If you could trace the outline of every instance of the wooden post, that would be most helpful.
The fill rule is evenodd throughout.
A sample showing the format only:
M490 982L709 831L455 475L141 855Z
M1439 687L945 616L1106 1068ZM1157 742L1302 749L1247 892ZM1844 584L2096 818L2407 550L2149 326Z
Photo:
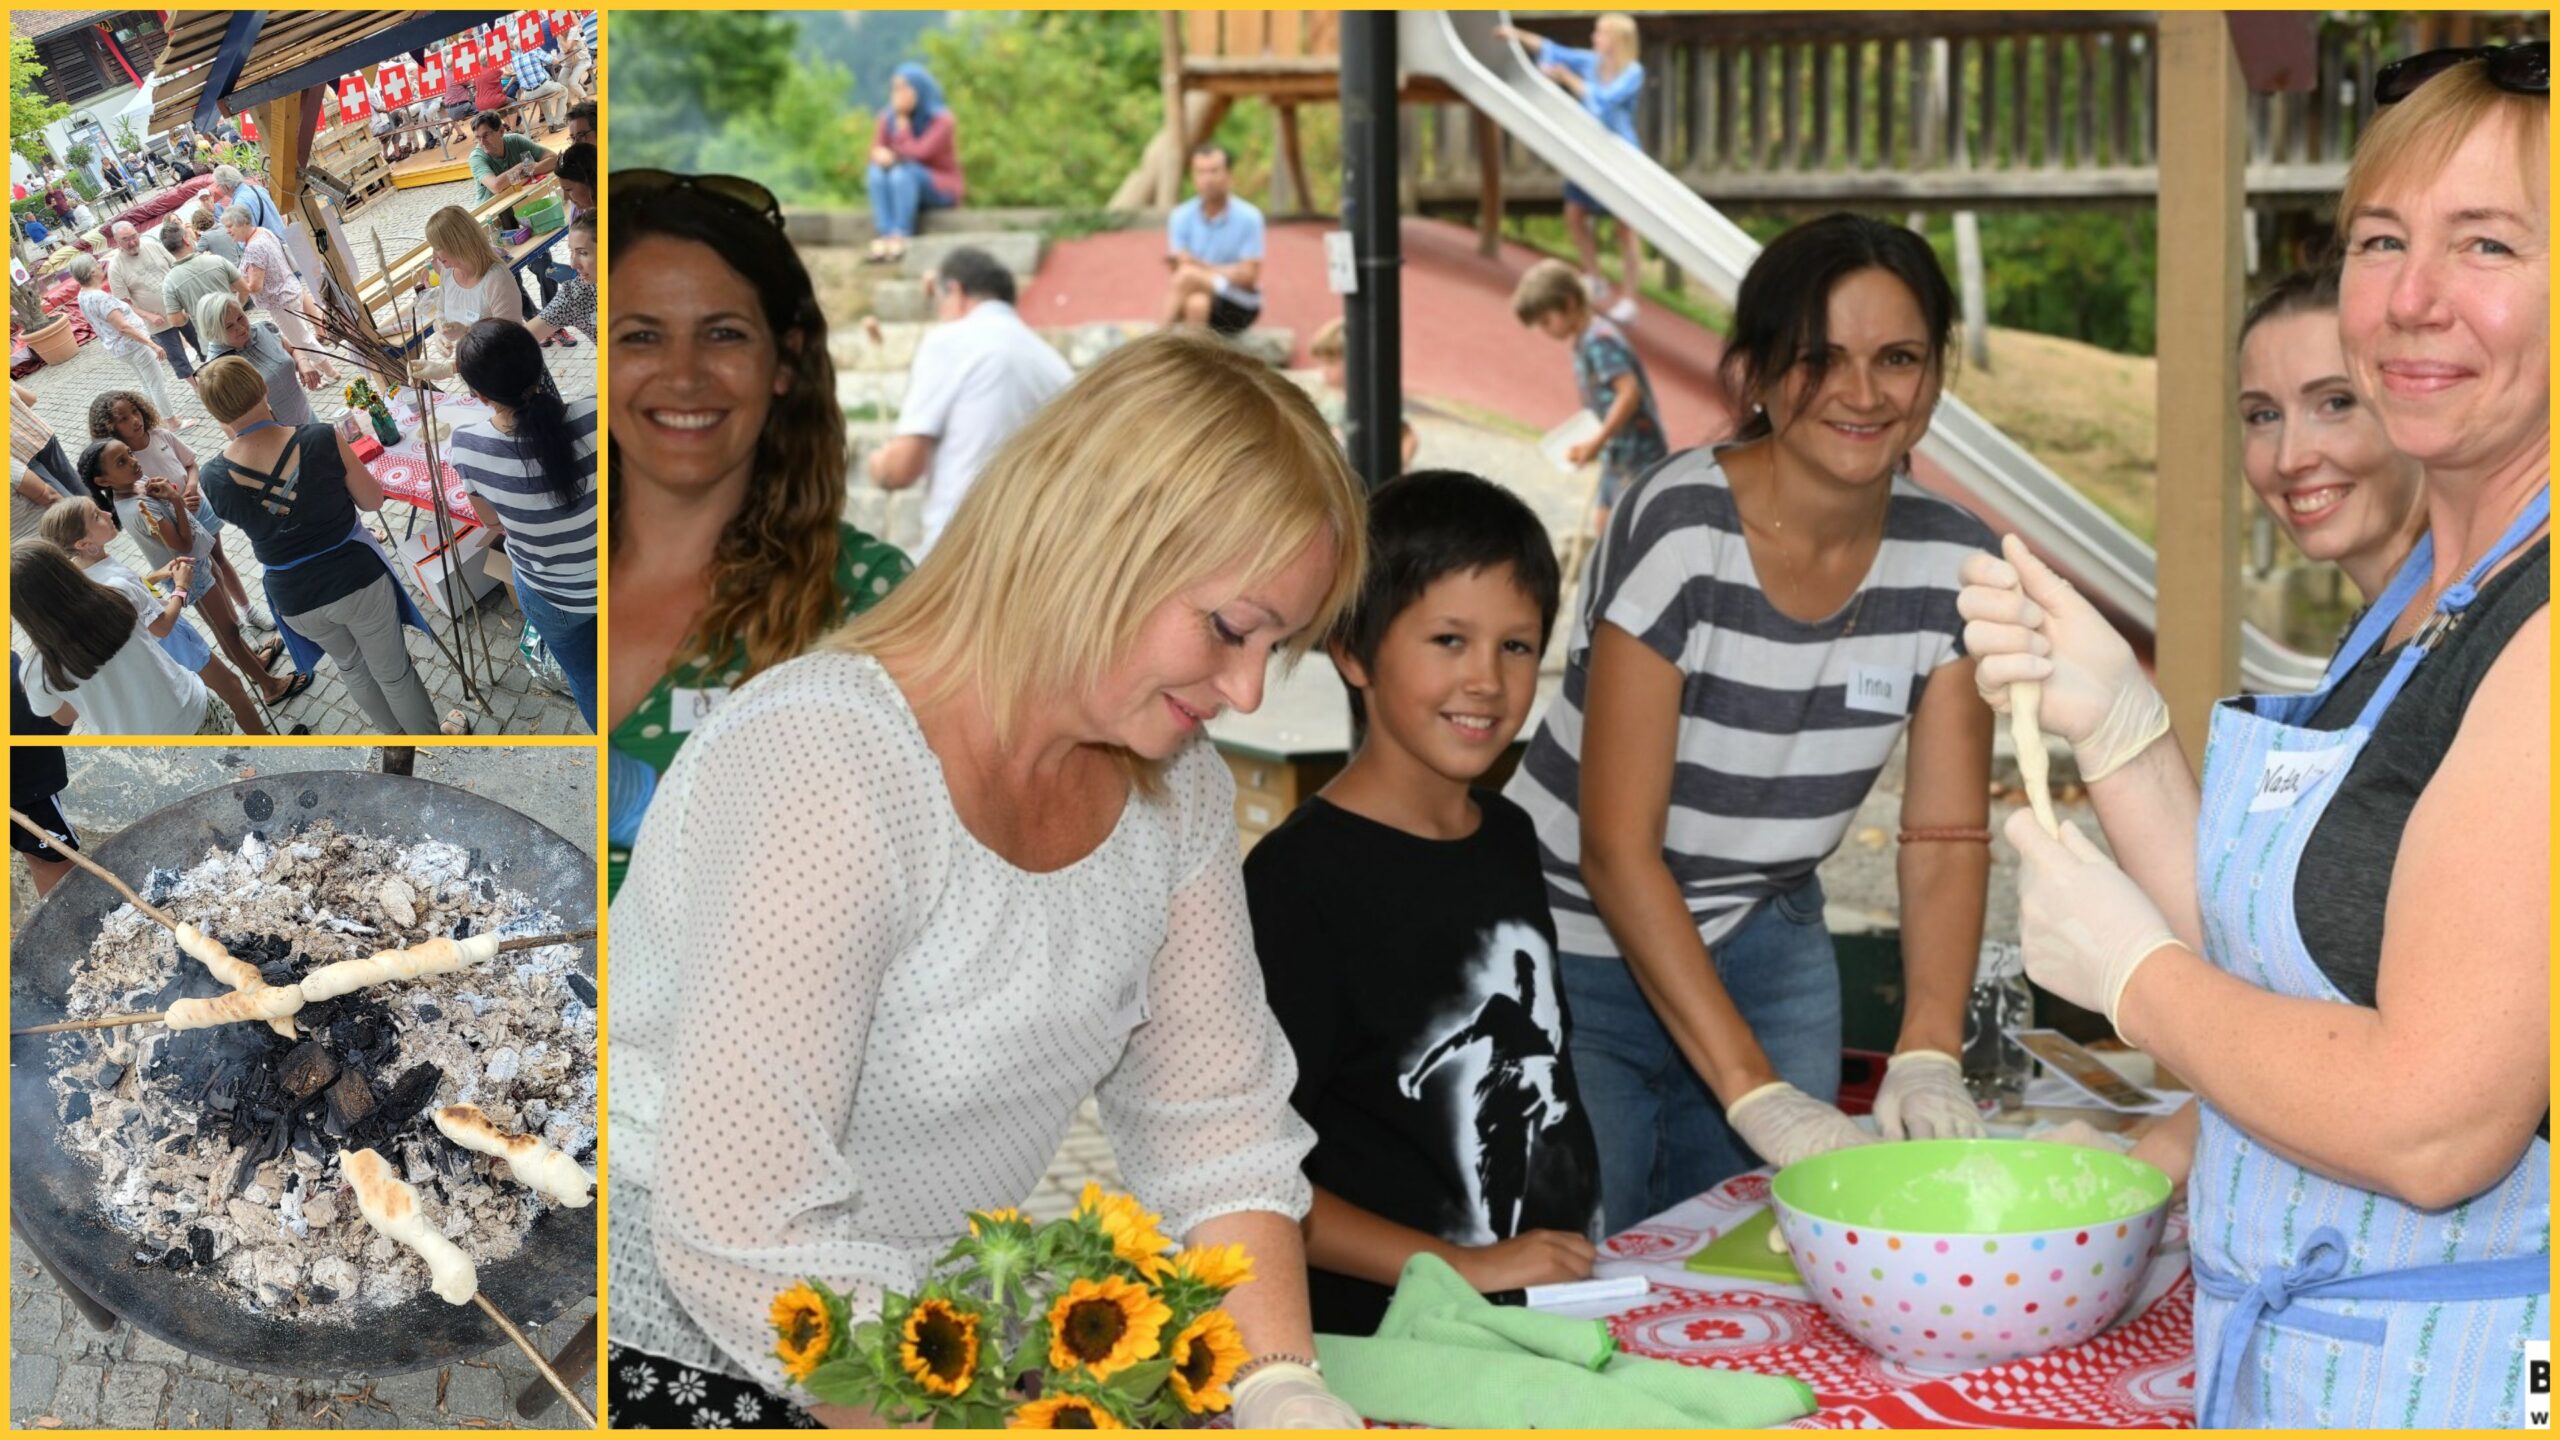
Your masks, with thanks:
M1503 209L1502 136L1491 118L1471 108L1467 112L1471 118L1476 147L1479 176L1479 204L1477 249L1481 256L1490 259L1499 255Z
M1156 208L1169 209L1179 203L1188 147L1182 66L1183 48L1180 11L1161 11L1161 77L1167 141L1156 177Z
M2239 688L2241 510L2239 437L2229 402L2237 387L2234 345L2242 303L2244 186L2247 96L2225 17L2217 12L2164 12L2159 16L2158 539L2157 676L2183 750L2200 769L2213 702Z

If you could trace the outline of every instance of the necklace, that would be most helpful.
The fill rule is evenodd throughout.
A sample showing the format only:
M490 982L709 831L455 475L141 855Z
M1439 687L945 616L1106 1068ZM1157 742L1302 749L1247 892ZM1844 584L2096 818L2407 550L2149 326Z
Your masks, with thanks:
M1778 513L1776 498L1778 479L1773 458L1767 466L1769 509L1764 519L1773 545L1783 553L1786 548L1783 543L1784 520ZM1862 576L1846 608L1838 638L1845 639L1856 634L1869 588ZM1792 588L1803 589L1803 563L1791 555L1787 555L1786 577ZM1762 587L1764 599L1768 599L1765 581ZM1769 600L1770 608L1777 610L1774 600Z

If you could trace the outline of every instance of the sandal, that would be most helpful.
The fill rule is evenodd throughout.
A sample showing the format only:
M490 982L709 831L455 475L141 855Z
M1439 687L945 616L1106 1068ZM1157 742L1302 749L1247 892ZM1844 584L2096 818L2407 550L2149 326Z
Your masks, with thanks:
M280 636L270 640L256 652L260 670L271 671L274 664L283 655L285 648L284 642Z
M472 729L462 710L457 707L447 710L443 723L440 728L443 734L460 736L472 734Z
M314 675L310 672L296 672L282 691L265 697L266 704L271 708L286 704L309 689L314 682Z

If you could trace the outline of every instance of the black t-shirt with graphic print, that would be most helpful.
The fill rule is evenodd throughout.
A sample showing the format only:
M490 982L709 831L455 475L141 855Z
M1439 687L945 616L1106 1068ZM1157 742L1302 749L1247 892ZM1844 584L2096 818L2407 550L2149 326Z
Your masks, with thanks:
M1545 1228L1602 1238L1597 1152L1566 1053L1567 1016L1556 979L1554 935L1533 827L1521 809L1494 792L1473 793L1484 819L1472 836L1451 842L1421 838L1313 799L1257 844L1243 867L1268 998L1295 1050L1300 1072L1291 1102L1319 1136L1304 1168L1313 1183L1378 1216L1468 1246ZM1330 1334L1372 1335L1391 1295L1389 1287L1310 1267L1314 1327Z

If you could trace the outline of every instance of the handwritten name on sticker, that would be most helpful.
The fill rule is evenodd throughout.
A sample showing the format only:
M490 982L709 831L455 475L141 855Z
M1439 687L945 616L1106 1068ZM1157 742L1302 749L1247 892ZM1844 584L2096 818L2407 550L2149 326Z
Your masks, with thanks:
M2289 808L2352 758L2355 746L2333 746L2315 750L2271 750L2266 756L2256 791L2248 808L2253 813Z

